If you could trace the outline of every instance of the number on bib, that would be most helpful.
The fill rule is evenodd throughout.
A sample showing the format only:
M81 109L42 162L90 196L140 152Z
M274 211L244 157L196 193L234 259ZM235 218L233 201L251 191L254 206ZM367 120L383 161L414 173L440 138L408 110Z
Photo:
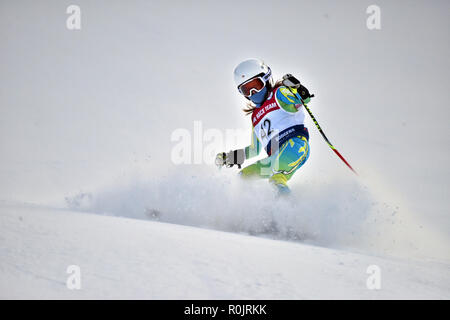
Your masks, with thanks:
M271 128L271 123L269 119L265 119L263 123L261 125L261 129L260 127L261 133L261 138L269 138L273 131ZM266 135L266 131L267 129L267 133Z

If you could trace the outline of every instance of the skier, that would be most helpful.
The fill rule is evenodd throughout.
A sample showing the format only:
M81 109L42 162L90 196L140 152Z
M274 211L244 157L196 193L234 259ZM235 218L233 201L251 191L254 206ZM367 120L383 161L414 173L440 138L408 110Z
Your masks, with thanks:
M268 178L270 183L276 186L281 194L290 192L287 182L293 175L308 159L310 153L308 129L304 125L305 115L303 103L307 104L312 96L309 92L296 78L289 74L285 75L283 79L274 83L270 68L262 61L258 59L249 59L240 63L234 70L234 79L239 91L248 101L247 108L243 109L246 114L251 115L252 127L252 144L242 149L233 150L227 153L223 152L216 155L216 165L220 167L225 165L229 168L236 164L240 168L244 161L258 155L263 147L269 156L242 169L239 174L245 178L253 177Z

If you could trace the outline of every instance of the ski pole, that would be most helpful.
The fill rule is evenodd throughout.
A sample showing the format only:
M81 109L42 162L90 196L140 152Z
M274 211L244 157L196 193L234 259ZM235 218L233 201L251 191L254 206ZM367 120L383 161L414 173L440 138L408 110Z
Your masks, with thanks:
M321 128L316 119L307 105L307 104L303 103L303 105L307 111L317 128L326 142L329 146L338 156L356 175L358 175L357 173L352 167L339 152L329 140L326 136L324 132ZM295 87L300 87L300 81L299 81L292 76L292 75L289 74L284 77L283 78L284 81L289 81L289 82L285 84L294 96L296 96L294 92L292 91L291 86L291 85ZM314 97L314 94L309 95L309 91L308 94L310 98Z
M352 167L346 160L333 145L326 136L324 132L321 128L316 119L309 108L304 102L303 105L307 111L317 128L326 142L329 146L339 157L356 175L358 175L357 173ZM314 97L314 94L313 94L309 97Z

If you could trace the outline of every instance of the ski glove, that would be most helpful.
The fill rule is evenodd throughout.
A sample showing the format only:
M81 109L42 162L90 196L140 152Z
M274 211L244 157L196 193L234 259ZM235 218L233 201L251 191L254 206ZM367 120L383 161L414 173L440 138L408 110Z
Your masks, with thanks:
M234 165L238 165L238 168L241 168L241 165L244 163L245 159L245 153L244 149L239 149L237 150L231 151L227 153L224 152L217 154L215 162L218 167L225 165L228 167L232 167Z
M311 98L314 97L314 94L310 94L309 90L300 83L300 81L290 74L287 74L283 76L282 84L287 87L294 89L296 89L300 96L301 96L303 103L309 103Z

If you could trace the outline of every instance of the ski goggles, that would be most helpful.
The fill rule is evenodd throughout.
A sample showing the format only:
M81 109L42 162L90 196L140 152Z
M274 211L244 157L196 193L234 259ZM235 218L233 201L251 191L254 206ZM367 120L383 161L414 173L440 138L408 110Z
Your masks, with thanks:
M239 92L246 97L248 97L252 95L261 91L265 86L267 81L270 78L271 74L270 68L269 71L265 74L255 77L241 84L238 88Z

